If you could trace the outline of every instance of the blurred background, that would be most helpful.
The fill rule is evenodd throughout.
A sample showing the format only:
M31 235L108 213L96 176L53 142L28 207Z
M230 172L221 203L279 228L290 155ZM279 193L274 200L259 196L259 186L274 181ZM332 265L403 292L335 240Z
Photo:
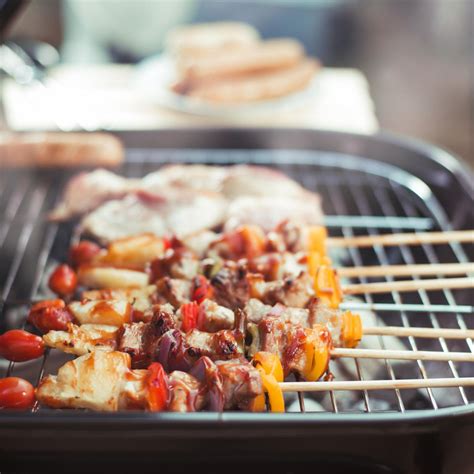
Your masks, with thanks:
M367 80L378 127L429 141L452 151L474 165L474 79L474 0L298 0L284 1L272 0L250 1L186 0L161 1L129 0L34 0L25 4L3 36L9 40L38 40L46 42L58 49L61 63L80 65L106 63L137 64L145 58L162 51L167 31L178 24L227 20L247 22L258 29L263 38L279 36L292 37L302 42L308 54L315 56L328 68L350 68L360 70Z

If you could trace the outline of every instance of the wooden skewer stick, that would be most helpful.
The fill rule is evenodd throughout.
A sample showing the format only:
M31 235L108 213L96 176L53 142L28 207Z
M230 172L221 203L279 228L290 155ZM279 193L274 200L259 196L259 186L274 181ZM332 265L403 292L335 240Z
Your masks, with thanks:
M338 358L342 357L357 358L384 359L407 360L420 360L443 361L474 362L474 353L466 352L452 352L430 351L393 350L363 349L357 349L335 348L331 350L331 358Z
M351 278L358 277L398 276L413 276L454 275L465 275L470 273L474 273L474 263L450 263L448 264L424 264L402 265L365 266L357 267L344 267L336 268L339 276Z
M327 238L326 243L328 247L371 247L375 245L391 246L406 245L435 244L442 244L454 242L469 242L474 243L474 230L468 230L464 231L429 232L421 233L401 233L366 236L342 237L331 237Z
M309 392L339 390L366 390L401 389L435 388L442 387L474 386L474 377L461 377L459 378L444 378L422 379L383 380L351 381L328 381L306 382L283 382L279 384L283 392Z
M348 294L379 293L384 293L396 291L399 292L413 292L421 289L430 290L456 289L469 288L474 288L474 277L466 277L464 278L427 279L425 280L414 280L387 282L373 283L350 284L342 287L343 293L347 295Z
M422 338L434 338L457 339L465 339L469 338L474 339L474 330L433 328L411 327L383 326L376 326L372 327L363 327L363 335L382 335L407 337L410 336Z

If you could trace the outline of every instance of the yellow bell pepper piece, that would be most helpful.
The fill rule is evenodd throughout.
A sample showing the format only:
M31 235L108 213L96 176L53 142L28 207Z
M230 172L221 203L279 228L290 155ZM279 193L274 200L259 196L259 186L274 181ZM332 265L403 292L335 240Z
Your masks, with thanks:
M342 301L343 295L342 290L339 283L339 279L335 270L328 265L321 265L316 272L314 287L317 297L319 298L331 308L336 309Z
M261 351L255 354L253 358L254 364L258 367L262 367L266 374L274 376L277 382L283 382L284 376L282 365L278 356L275 354L268 352Z
M342 323L342 339L345 347L349 348L353 348L357 346L361 339L363 334L361 319L359 315L355 314L350 311L343 312Z
M255 354L253 361L255 366L261 375L263 387L267 393L271 412L284 412L285 410L284 399L283 394L279 385L284 379L283 369L278 356L271 353L262 351ZM255 399L254 405L257 408L261 407L262 401L261 397L265 400L264 395L261 395Z
M308 230L308 249L309 253L316 253L323 257L327 254L326 250L326 246L327 232L326 228L322 226L310 226Z
M305 348L309 365L304 373L306 380L311 381L318 381L326 371L328 367L330 356L330 350L331 340L327 328L316 324L312 329L306 329L307 339L306 348Z

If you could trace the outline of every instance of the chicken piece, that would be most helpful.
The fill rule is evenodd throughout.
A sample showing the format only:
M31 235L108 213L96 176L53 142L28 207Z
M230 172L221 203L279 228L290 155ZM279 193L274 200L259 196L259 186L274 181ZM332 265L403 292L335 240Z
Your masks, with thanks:
M248 263L249 272L262 274L267 281L279 280L287 277L291 277L295 278L299 276L301 272L307 270L307 259L305 254L294 254L287 252L282 253L267 253L249 260Z
M142 371L134 375L130 368L130 355L114 351L94 351L68 362L59 369L57 376L49 375L42 379L36 391L36 399L45 405L55 408L84 408L101 411L115 411L126 408L128 404L128 398L127 393L131 393L133 399L137 400L139 392L143 393L144 380Z
M178 412L182 413L199 411L203 407L206 400L205 395L205 389L202 385L196 378L189 374L181 371L173 371L168 377L170 393L170 398L167 409L172 412Z
M149 285L141 288L115 289L107 289L86 291L82 293L82 298L90 300L121 300L126 301L133 307L133 316L134 320L145 318L145 313L149 310L156 301L156 295L157 289L156 285Z
M140 180L133 180L122 177L104 169L98 169L91 172L80 173L71 179L66 186L61 203L51 212L50 218L54 220L66 220L93 210L106 201L119 198L138 186Z
M259 343L258 351L263 351L270 352L279 356L282 361L287 343L287 325L281 318L274 316L266 316L258 323Z
M193 253L185 248L178 248L176 249L170 249L160 258L154 260L151 264L151 280L153 281L166 276L173 278L190 280L198 274L199 266L199 261Z
M299 184L281 172L271 168L251 165L238 165L229 169L229 173L223 183L222 191L227 198L231 199L235 199L242 196L251 196L255 197L268 196L274 197L285 196L299 197L306 192Z
M214 290L214 300L221 305L232 309L237 308L243 308L249 299L249 284L247 278L247 272L244 266L230 262L227 262L225 266L210 280Z
M77 274L79 284L85 287L106 289L109 288L133 288L146 287L149 283L149 276L144 272L133 270L84 264L80 266Z
M302 196L259 196L253 197L245 196L239 197L232 201L228 208L227 218L224 227L226 231L235 229L242 225L257 225L267 232L270 231L283 221L291 219L301 224L322 224L324 216L322 210L319 196L306 191Z
M186 343L190 350L189 353L196 357L207 356L213 360L226 360L241 357L243 354L242 346L243 344L242 337L233 331L228 330L224 330L214 333L209 333L194 329L184 335Z
M129 354L131 358L132 367L137 368L149 366L150 361L144 340L144 336L148 326L147 323L141 322L125 324L119 329L117 337L118 343L117 350Z
M170 303L174 308L178 308L182 305L191 301L192 292L193 286L192 282L180 279L173 279L165 276L156 282L157 292L157 302Z
M327 327L331 334L332 341L336 347L344 347L345 345L342 337L343 321L343 316L344 312L340 310L330 308L315 298L309 305L309 319L311 326L318 324Z
M244 309L247 317L247 322L257 324L266 316L273 316L278 317L287 323L300 325L304 327L309 327L309 309L287 307L279 303L273 306L267 305L256 299L251 298Z
M101 324L119 327L131 321L132 310L131 306L127 301L121 300L98 300L92 301L85 300L81 301L73 301L68 306L69 310L80 324Z
M234 325L234 312L228 308L218 305L216 302L206 298L199 306L198 327L203 331L213 333L225 329L232 329Z
M209 230L203 230L190 235L183 239L183 243L185 247L191 250L196 255L200 258L202 258L205 256L210 245L213 242L218 238L219 234Z
M117 327L113 326L97 324L86 324L79 326L72 324L68 324L68 331L50 331L43 336L43 340L47 346L58 349L64 352L80 356L96 350L116 350L116 345Z
M222 183L227 176L229 168L220 166L198 165L168 165L155 172L149 174L142 179L142 188L150 190L165 186L169 186L185 188L201 191L221 192L222 188Z
M158 195L143 191L128 195L122 199L110 201L99 207L83 219L82 225L85 230L105 242L144 233L150 233L160 237L175 235L182 238L204 229L211 229L221 224L224 220L227 207L227 202L222 195L203 191L199 192L177 188L160 189L162 194Z
M215 362L222 379L225 403L224 409L246 409L252 400L259 395L263 393L263 387L260 375L257 369L244 359L240 360L222 361Z
M289 277L282 280L266 282L259 275L253 275L249 277L250 292L253 296L259 299L264 303L273 305L279 303L289 307L305 308L314 296L313 280L309 274L305 272L301 272L297 278L293 278Z

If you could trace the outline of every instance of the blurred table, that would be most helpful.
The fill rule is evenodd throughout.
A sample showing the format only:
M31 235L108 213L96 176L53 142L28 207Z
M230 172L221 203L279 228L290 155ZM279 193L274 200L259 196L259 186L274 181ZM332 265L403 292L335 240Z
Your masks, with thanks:
M119 130L148 129L199 126L282 126L326 129L362 133L373 133L379 129L366 78L360 71L353 69L336 69L326 68L319 73L317 90L305 100L270 113L263 113L222 118L206 117L178 112L152 103L133 85L134 67L119 65L82 66L74 65L63 65L51 71L44 85L37 83L22 87L10 80L4 81L3 99L7 124L12 130L53 130L59 128L65 130L83 129L87 130L104 129Z

